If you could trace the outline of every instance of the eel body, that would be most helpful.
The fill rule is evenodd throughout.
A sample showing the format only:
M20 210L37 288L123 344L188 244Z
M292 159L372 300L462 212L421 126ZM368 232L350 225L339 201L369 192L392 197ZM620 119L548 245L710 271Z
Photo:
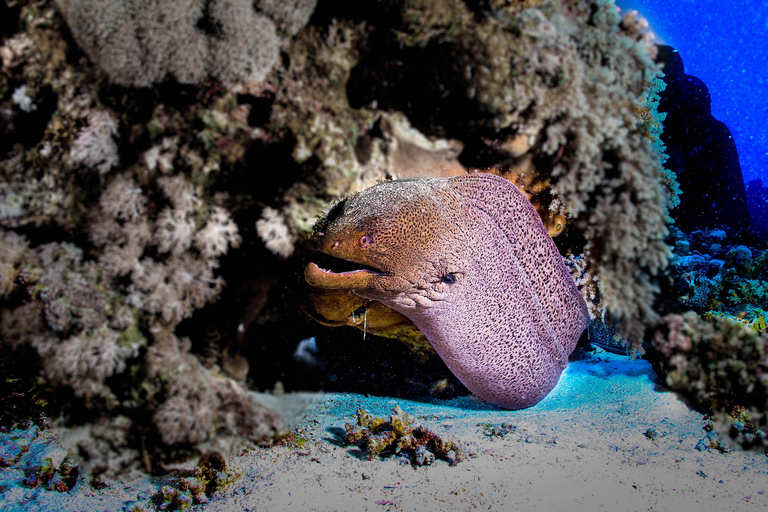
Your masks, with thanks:
M588 321L587 307L534 207L516 187L503 178L487 174L472 174L458 177L392 181L378 184L336 204L316 226L316 239L321 253L353 263L353 270L335 271L310 262L304 273L310 285L331 289L349 289L363 298L379 301L409 318L421 330L447 365L468 389L487 402L514 410L532 406L546 396L555 385Z

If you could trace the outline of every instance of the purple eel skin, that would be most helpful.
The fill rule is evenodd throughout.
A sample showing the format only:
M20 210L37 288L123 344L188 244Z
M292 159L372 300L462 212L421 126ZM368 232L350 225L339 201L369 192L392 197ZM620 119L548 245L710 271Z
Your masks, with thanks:
M408 317L424 333L441 358L468 389L483 400L508 409L527 408L539 402L553 389L588 321L587 307L534 207L514 185L502 178L488 174L473 174L457 177L391 181L378 184L336 204L318 224L316 236L321 252L355 264L356 269L337 273L310 262L304 273L309 284L324 288L347 289L366 299L377 300Z

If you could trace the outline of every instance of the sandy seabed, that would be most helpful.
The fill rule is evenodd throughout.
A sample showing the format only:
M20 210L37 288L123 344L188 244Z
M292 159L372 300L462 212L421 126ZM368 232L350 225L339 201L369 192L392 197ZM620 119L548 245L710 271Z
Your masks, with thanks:
M260 397L285 411L299 437L308 440L300 448L294 444L259 449L229 461L229 470L240 478L192 510L323 511L543 510L548 511L689 511L768 510L768 457L760 453L739 451L725 453L703 448L708 442L703 415L688 408L676 394L661 389L649 363L601 352L571 362L554 391L538 405L521 411L504 411L467 397L450 400L425 399L420 401L339 393L321 395L304 393ZM407 458L395 456L367 461L358 448L341 446L340 437L346 422L354 423L357 408L387 418L396 404L439 435L448 434L461 443L468 457L454 467L439 459L431 466L413 467ZM129 510L155 493L163 482L147 478L97 491L83 484L66 494L20 488L3 478L0 510ZM511 425L503 436L489 435L488 426Z

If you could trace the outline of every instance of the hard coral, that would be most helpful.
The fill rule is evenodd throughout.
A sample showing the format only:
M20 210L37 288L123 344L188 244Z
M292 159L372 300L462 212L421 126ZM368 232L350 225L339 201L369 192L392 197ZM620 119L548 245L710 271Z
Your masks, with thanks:
M254 9L253 2L242 0L217 0L209 2L198 0L156 0L149 2L130 0L91 1L57 0L58 5L79 45L118 85L145 87L172 77L180 83L199 83L211 76L225 83L262 81L277 60L281 38L272 19L264 12ZM295 2L296 10L291 12L263 1L267 14L271 13L291 36L307 21L314 8L315 1Z
M464 459L463 449L453 440L441 437L422 426L414 426L415 417L403 412L399 406L395 406L392 414L388 420L371 416L369 412L361 409L357 411L357 425L346 424L345 443L352 445L357 445L364 449L369 461L377 456L392 453L400 454L401 452L410 454L411 462L414 466L431 465L434 461L436 456L445 459L453 466Z

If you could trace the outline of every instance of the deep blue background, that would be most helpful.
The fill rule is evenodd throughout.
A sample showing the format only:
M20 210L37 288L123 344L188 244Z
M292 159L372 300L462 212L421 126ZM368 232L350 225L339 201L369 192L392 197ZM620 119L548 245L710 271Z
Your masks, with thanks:
M663 42L676 48L683 59L686 73L702 79L708 86L712 100L712 115L729 126L735 140L745 182L758 178L768 184L768 80L766 76L768 65L760 62L768 59L768 0L616 0L621 9L636 9L649 21L654 32Z

